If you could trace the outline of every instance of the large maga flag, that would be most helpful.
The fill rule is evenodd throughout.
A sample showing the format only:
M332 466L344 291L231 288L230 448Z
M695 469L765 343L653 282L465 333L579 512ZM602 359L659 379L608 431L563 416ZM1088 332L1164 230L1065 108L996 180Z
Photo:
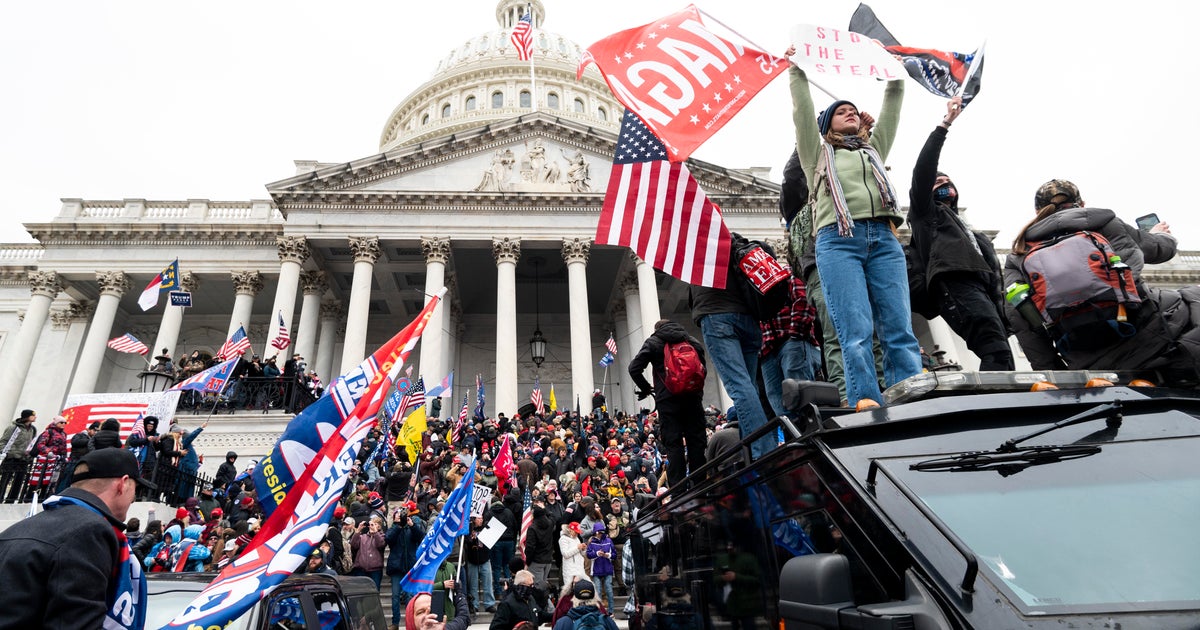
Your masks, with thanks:
M700 11L690 4L686 9L645 25L616 33L590 45L580 62L577 75L581 77L588 63L595 63L615 96L625 107L638 115L668 149L670 162L679 162L687 159L694 150L723 126L768 83L786 69L783 59L727 40L715 34L702 23Z

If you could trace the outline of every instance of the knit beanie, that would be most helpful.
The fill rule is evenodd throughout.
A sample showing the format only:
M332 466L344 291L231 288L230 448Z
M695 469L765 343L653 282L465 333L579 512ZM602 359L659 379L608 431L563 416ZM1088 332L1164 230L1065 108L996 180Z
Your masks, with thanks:
M845 103L854 106L852 102L845 100L837 100L827 107L818 117L817 121L819 129L819 135L823 136L829 132L833 115L837 108Z

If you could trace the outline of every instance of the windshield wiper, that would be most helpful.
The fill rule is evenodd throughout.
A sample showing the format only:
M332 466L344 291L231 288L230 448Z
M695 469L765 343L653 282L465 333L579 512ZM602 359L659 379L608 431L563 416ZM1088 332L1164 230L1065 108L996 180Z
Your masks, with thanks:
M1000 453L1018 452L1017 445L1030 439L1056 430L1060 428L1082 423L1101 418L1105 418L1108 429L1115 431L1122 424L1122 404L1119 399L1109 403L1102 404L1083 412L1026 435L1013 438L1006 441L999 446L995 452Z
M1101 451L1101 447L1092 445L1066 445L1064 446L1038 446L1006 452L991 451L987 452L971 452L949 457L930 459L910 465L910 470L923 471L944 471L955 472L978 471L995 471L1004 476L1012 475L1031 466L1048 464L1095 455Z

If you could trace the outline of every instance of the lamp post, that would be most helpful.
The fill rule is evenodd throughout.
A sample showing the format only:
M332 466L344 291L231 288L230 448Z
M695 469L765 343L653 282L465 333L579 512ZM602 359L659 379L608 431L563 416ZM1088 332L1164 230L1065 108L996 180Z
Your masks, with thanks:
M540 368L545 359L545 355L547 342L540 328L540 277L538 272L538 268L542 261L541 257L531 257L531 263L534 267L535 273L535 320L536 324L534 333L529 342L531 357L537 368Z

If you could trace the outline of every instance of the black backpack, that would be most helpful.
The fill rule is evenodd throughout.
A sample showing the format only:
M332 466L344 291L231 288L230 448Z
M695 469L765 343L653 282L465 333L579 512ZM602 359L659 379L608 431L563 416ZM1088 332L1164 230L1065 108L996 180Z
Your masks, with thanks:
M734 231L732 236L730 261L731 269L729 276L731 284L726 289L737 293L748 308L752 316L759 321L767 321L775 317L787 303L790 293L790 270L776 259L776 252L763 241L749 240Z

